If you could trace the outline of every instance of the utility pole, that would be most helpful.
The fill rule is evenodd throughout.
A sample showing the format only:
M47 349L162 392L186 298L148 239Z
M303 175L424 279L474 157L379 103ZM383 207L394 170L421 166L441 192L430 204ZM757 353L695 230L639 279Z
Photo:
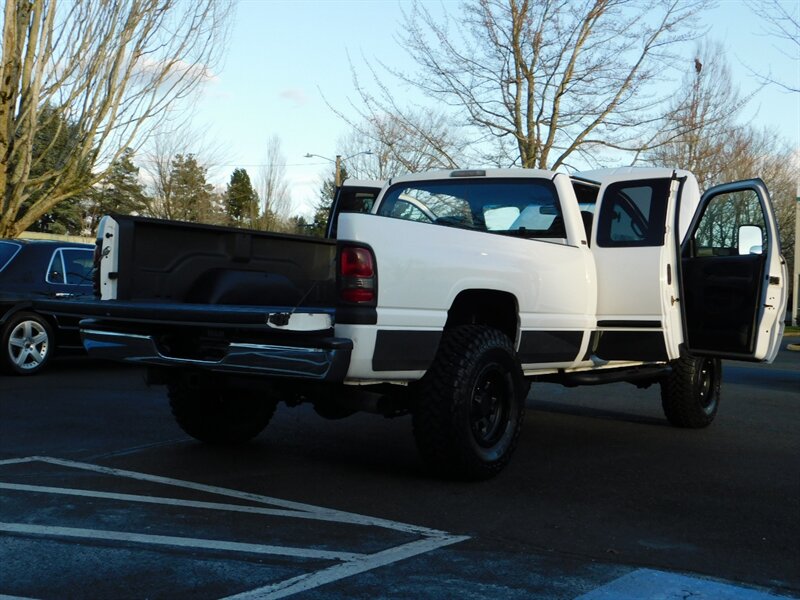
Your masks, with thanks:
M374 153L370 150L366 150L349 156L344 158L338 154L335 156L335 160L317 154L307 153L304 158L317 157L330 162L333 162L335 166L335 172L334 176L335 188L341 187L342 183L341 171L343 162L360 155L370 155Z
M791 320L792 325L798 326L798 310L800 295L800 185L798 185L796 197L795 212L795 226L794 249L793 282L793 294Z

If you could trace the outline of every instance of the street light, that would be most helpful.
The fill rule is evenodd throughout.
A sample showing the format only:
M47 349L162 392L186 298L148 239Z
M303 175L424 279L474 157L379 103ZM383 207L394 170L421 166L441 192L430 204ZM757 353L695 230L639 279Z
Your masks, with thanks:
M370 150L366 150L351 155L344 158L341 155L337 154L334 160L327 157L316 154L308 153L303 157L310 158L317 157L335 164L335 187L340 188L342 183L341 178L341 163L360 155L371 155L374 153Z

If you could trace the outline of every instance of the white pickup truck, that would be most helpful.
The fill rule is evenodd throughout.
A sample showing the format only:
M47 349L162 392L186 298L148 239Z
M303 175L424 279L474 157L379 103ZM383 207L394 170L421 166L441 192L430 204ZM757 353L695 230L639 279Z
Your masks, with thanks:
M774 216L765 183L757 179L718 186L701 196L693 174L681 170L625 168L569 175L541 170L473 170L432 172L394 178L384 184L345 185L333 211L327 240L120 216L104 217L98 233L96 288L99 300L81 305L83 342L90 355L147 365L150 383L166 383L173 414L186 433L205 442L240 442L254 437L268 424L278 402L311 402L319 414L333 419L367 409L390 417L411 413L417 446L426 461L442 474L470 478L492 477L506 465L517 443L530 381L549 381L571 386L625 381L644 387L658 382L666 419L676 427L707 427L718 413L722 359L769 362L776 356L782 334L787 275Z

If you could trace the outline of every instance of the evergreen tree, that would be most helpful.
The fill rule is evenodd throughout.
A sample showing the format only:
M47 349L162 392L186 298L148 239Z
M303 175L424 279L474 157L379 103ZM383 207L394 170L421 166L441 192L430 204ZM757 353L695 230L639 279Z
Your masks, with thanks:
M254 226L259 216L259 198L252 185L249 175L245 169L235 169L232 174L225 193L225 206L227 214L231 222L236 225Z
M217 205L213 187L206 179L207 169L198 164L193 154L177 154L173 160L168 183L165 190L166 196L163 200L169 207L169 218L193 222L218 223L224 219Z
M147 206L147 198L143 186L139 180L139 168L133 164L133 150L127 149L120 158L110 168L103 180L92 191L89 196L88 216L90 229L94 232L101 217L111 212L123 214L142 214Z
M302 215L294 215L288 219L287 226L288 224L288 232L291 233L303 235L307 235L309 232L309 227L310 225Z
M337 191L335 183L335 176L324 181L320 191L320 197L318 202L315 207L315 212L311 226L308 229L307 233L321 237L325 236L330 210ZM345 181L348 176L345 166L342 164L340 167L340 181Z

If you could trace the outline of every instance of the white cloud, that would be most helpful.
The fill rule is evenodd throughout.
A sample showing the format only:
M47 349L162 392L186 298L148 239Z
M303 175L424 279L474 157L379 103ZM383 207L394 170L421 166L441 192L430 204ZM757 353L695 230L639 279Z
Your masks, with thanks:
M147 57L138 60L136 64L135 75L144 80L151 79L164 78L164 83L169 83L179 77L185 77L189 79L198 79L203 83L219 83L219 76L210 69L207 65L200 63L191 64L181 60L174 61L158 60Z
M278 96L283 99L289 101L294 107L298 108L304 106L309 100L305 90L298 88L288 88L279 92Z

